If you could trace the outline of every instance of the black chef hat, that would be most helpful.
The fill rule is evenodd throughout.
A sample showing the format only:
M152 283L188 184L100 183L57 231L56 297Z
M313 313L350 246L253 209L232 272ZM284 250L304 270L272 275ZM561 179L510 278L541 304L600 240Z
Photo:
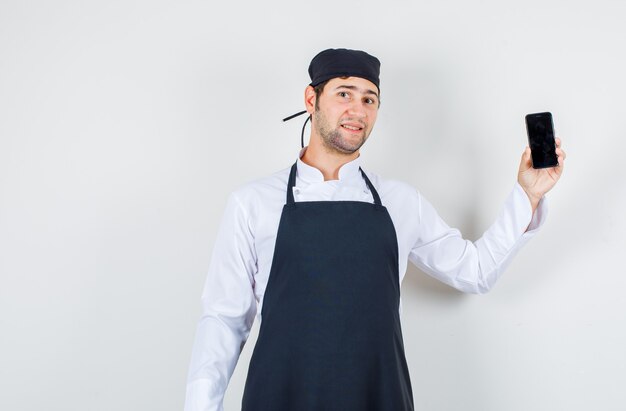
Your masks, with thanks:
M374 83L379 90L380 61L375 57L363 51L340 48L341 49L327 49L317 54L310 63L308 71L311 79L310 85L313 87L323 82L336 77L358 77L366 79Z
M310 85L314 87L323 82L338 77L358 77L366 79L375 84L380 93L380 83L379 79L380 69L380 61L375 57L363 51L340 48L338 49L327 49L317 54L312 60L309 66L308 70L311 80ZM311 118L308 116L302 128L301 139L301 146L304 147L304 132L306 124ZM304 110L288 117L284 118L283 121L289 120L307 112L308 111Z

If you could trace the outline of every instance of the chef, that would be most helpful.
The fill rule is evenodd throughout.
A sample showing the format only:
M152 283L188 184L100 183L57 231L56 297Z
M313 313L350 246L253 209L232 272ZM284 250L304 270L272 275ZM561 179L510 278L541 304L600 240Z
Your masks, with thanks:
M557 138L558 167L533 170L528 146L523 153L517 179L496 220L477 242L463 239L459 231L447 225L420 192L402 182L382 178L361 165L360 150L374 127L380 104L379 60L366 52L346 49L326 49L315 56L309 66L311 82L305 89L304 100L311 128L310 140L293 165L274 174L243 186L231 193L218 234L202 296L203 313L197 328L188 378L185 411L222 411L224 393L256 316L261 326L249 366L242 402L242 411L413 411L413 395L402 337L400 287L409 260L424 272L466 293L485 293L493 286L516 253L543 225L547 210L545 196L562 174L565 155Z

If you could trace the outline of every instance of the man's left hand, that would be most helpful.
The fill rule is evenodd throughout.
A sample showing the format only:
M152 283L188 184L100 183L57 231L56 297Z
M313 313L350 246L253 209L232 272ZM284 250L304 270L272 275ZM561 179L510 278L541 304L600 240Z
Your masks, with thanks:
M532 168L531 149L527 146L522 156L518 174L518 181L528 196L532 206L533 214L539 202L539 201L556 183L559 179L563 171L566 154L561 147L561 139L556 137L556 153L558 157L558 165L550 168L536 169Z

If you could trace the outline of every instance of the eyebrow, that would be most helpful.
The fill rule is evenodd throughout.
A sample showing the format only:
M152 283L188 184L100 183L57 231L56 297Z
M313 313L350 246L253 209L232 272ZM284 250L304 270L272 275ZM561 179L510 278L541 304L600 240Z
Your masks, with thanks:
M339 89L344 88L351 90L355 90L360 91L364 94L370 94L375 95L378 99L378 94L372 90L368 89L362 90L355 86L351 85L339 85L339 86L335 88L335 91Z

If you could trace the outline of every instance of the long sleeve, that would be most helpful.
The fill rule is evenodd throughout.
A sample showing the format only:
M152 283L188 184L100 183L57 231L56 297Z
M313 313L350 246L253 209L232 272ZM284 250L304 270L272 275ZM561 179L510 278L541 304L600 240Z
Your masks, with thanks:
M186 390L185 411L223 411L223 397L241 352L247 339L256 314L256 300L254 294L254 275L256 271L256 256L254 246L254 240L245 209L233 193L228 201L215 244L202 296L202 316L197 326Z
M533 215L530 202L522 187L516 182L514 188L507 198L495 221L484 233L481 238L474 242L463 239L459 230L449 227L440 217L430 203L418 194L420 235L408 258L421 270L447 284L464 292L473 293L484 293L490 290L515 255L521 248L543 225L547 212L547 203L545 197L541 199Z

